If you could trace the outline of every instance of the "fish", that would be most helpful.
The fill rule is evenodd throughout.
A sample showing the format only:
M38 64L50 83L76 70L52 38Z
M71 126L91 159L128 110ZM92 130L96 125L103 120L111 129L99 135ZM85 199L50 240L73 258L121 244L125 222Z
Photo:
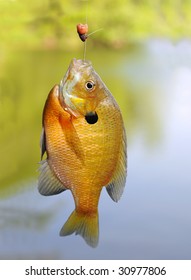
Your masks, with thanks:
M43 196L55 195L67 190L71 190L75 205L75 209L70 216L60 231L60 236L66 236L74 233L82 236L86 243L92 247L97 247L99 238L99 229L98 206L102 189L105 188L107 192L113 201L118 202L123 193L126 182L127 172L127 144L125 127L120 109L116 101L111 93L94 69L91 62L88 60L77 59L73 58L66 73L60 83L55 85L51 90L45 103L42 120L41 151L41 160L39 169L38 190ZM46 153L46 159L42 158Z

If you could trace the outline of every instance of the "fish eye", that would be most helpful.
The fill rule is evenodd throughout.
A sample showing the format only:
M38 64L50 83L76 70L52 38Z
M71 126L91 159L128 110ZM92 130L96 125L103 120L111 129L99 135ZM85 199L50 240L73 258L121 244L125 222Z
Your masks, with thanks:
M85 85L85 87L88 91L92 91L94 88L95 87L95 83L92 81L87 81Z

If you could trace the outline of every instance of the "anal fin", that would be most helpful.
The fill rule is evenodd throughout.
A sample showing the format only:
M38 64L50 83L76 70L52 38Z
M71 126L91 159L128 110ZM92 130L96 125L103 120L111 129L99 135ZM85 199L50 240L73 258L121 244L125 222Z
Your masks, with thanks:
M40 141L41 153L41 161L43 157L43 156L46 151L46 139L44 126L42 129Z
M46 196L58 194L66 190L66 189L63 185L59 180L51 169L47 161L48 160L44 160L40 162L39 173L40 171L38 182L38 189L40 193L41 194Z

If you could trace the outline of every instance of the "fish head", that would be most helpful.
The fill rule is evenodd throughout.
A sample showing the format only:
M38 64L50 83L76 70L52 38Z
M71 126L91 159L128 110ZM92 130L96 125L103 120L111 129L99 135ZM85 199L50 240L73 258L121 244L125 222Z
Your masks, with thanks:
M60 90L59 95L61 103L65 108L64 109L76 117L82 116L92 116L96 114L96 108L103 97L102 94L102 90L104 86L99 76L95 71L92 66L90 61L81 60L73 59L71 62L69 67L64 77L61 81L60 86Z

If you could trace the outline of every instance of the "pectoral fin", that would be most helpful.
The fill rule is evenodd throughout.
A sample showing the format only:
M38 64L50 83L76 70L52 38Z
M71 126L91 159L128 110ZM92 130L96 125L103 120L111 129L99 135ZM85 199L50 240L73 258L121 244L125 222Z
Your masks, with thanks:
M123 130L123 134L121 148L119 153L119 157L117 165L113 176L111 181L106 187L106 189L111 198L116 202L119 200L123 192L125 185L127 173L127 149L126 138L125 127Z
M71 148L71 149L76 155L79 160L83 163L84 163L84 153L82 145L80 139L72 122L72 115L69 120L66 121L63 117L62 114L59 119L63 132L65 136L65 138L68 144Z
M59 180L51 169L47 161L48 160L45 160L40 162L40 167L39 169L40 173L38 183L38 189L40 193L41 194L46 196L58 194L66 190L66 189L63 185Z

